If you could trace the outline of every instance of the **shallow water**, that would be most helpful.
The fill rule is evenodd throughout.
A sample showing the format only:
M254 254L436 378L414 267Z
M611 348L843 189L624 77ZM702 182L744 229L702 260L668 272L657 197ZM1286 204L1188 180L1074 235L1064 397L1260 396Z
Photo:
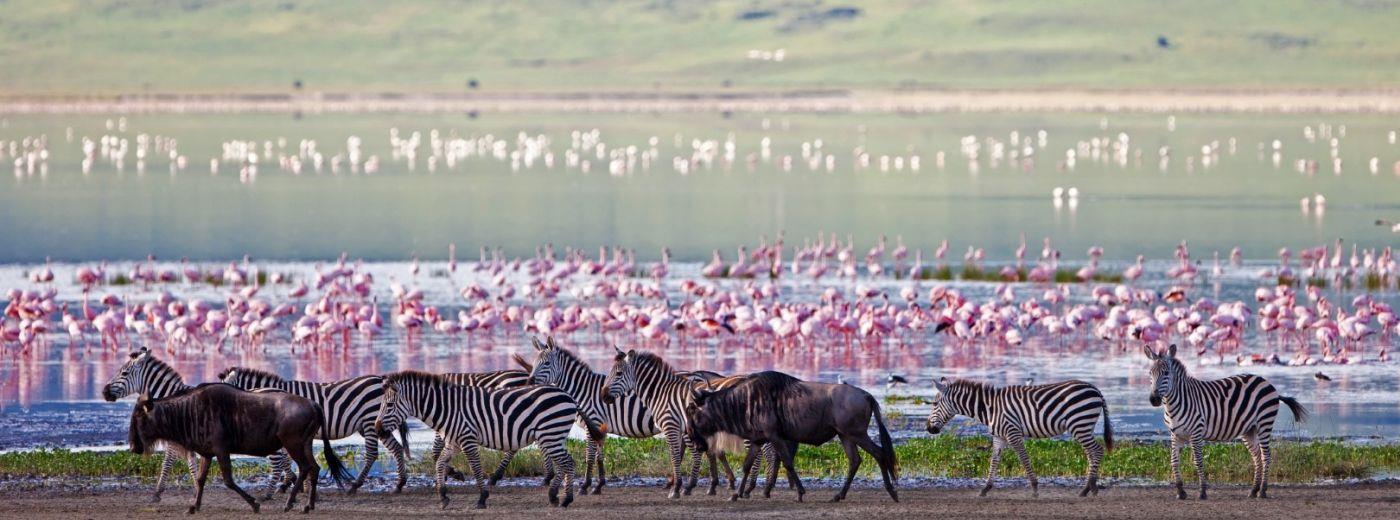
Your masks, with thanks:
M596 370L605 371L611 364L611 345L657 351L679 369L704 369L736 374L776 368L815 381L848 381L880 395L929 396L934 377L970 377L1005 385L1077 378L1099 385L1108 399L1117 434L1160 439L1166 435L1159 410L1149 407L1147 363L1136 346L1125 347L1077 336L1049 342L1037 335L1019 348L987 344L957 345L943 335L903 333L878 343L849 344L838 341L785 344L736 337L710 342L641 340L635 335L603 336L591 329L558 338L563 344L577 349ZM0 360L0 422L0 449L46 446L117 445L124 441L131 400L107 404L97 396L134 346L104 350L94 343L72 345L65 335L55 334L51 344L24 355L8 347ZM517 329L490 334L450 337L430 332L408 345L401 330L391 328L368 343L356 336L349 349L292 348L283 336L252 352L209 344L166 353L160 341L150 345L192 383L208 381L227 366L242 365L272 369L287 377L306 380L330 380L407 368L444 372L510 369L509 353L521 353L532 359L528 338ZM1275 435L1294 438L1329 437L1400 439L1400 407L1394 397L1400 389L1395 364L1376 361L1376 350L1393 338L1375 339L1355 354L1362 364L1303 367L1271 366L1236 367L1235 355L1277 352L1285 358L1293 351L1254 334L1252 327L1241 350L1200 355L1182 351L1197 377L1218 377L1246 371L1266 376L1283 394L1298 397L1314 414L1308 424L1296 425L1284 414ZM454 277L410 274L408 263L371 263L364 269L380 280L411 280L426 293L425 302L452 314L462 303L455 289L482 276L466 266ZM1254 263L1228 271L1215 283L1200 284L1197 294L1225 301L1250 298L1255 284L1247 274L1262 265ZM109 288L129 303L152 300L159 291L171 290L183 297L219 301L221 292L213 287L178 284L147 289L137 285ZM927 407L897 399L885 405L895 436L922 435ZM785 299L811 300L827 286L851 290L851 280L781 279L778 284ZM995 284L975 282L943 282L964 292L973 301L991 297ZM698 264L674 265L665 287L675 292L682 280L698 278ZM264 268L305 280L316 267L302 263L271 263ZM24 286L24 276L33 266L0 267L0 286ZM1161 289L1170 284L1159 275L1167 264L1152 263L1140 285ZM891 293L911 281L886 280L860 281ZM886 387L889 375L899 373L910 380L909 386ZM63 283L60 299L81 297L78 291ZM287 288L268 287L263 294L276 300ZM424 264L423 273L446 272L443 264ZM1088 286L1074 286L1072 299L1086 298ZM382 302L390 298L383 283L375 289ZM743 282L723 279L714 283L732 288ZM1326 295L1343 302L1347 294L1331 290ZM426 445L426 432L415 434L415 444ZM1333 379L1328 383L1313 378L1319 370ZM1377 295L1395 305L1396 293ZM1026 285L1016 290L1038 295L1038 290ZM59 265L54 269L67 274L71 266ZM925 293L932 281L918 284Z

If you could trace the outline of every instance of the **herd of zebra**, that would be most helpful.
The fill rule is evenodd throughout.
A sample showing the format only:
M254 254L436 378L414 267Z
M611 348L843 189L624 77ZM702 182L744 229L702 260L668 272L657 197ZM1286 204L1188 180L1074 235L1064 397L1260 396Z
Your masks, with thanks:
M761 464L769 466L764 497L770 495L780 465L801 501L803 490L792 463L799 444L823 444L839 436L850 462L845 484L834 500L844 498L866 450L880 466L886 490L896 502L897 460L876 399L851 385L804 382L776 371L726 377L709 371L678 372L654 353L617 350L612 369L601 374L552 339L533 341L535 360L511 356L523 369L476 373L437 374L408 370L382 375L367 375L334 382L292 381L267 371L235 366L220 372L218 382L194 387L145 348L135 352L101 391L107 401L140 394L138 409L150 413L156 403L222 383L243 391L285 393L321 408L321 437L338 440L358 433L364 438L363 465L346 490L351 494L363 485L383 443L398 464L396 494L407 484L408 417L416 418L434 430L435 483L444 509L448 504L446 478L466 478L449 464L457 453L465 454L478 489L480 509L518 450L536 444L544 455L551 504L566 506L573 500L575 464L564 444L575 423L587 431L582 493L600 494L606 482L603 446L609 434L633 438L664 437L672 467L667 487L670 498L691 493L699 479L703 456L709 459L710 494L716 494L719 465L724 467L734 499L750 496ZM1083 446L1088 461L1087 478L1079 496L1097 494L1099 470L1106 451L1113 450L1113 431L1103 393L1083 380L999 388L974 381L938 379L926 431L936 435L954 416L965 416L988 425L993 445L984 495L994 486L1003 449L1014 450L1036 496L1038 484L1023 440L1068 434ZM1203 500L1208 482L1201 452L1206 441L1242 440L1250 451L1254 473L1252 496L1266 497L1271 456L1269 442L1280 404L1286 404L1299 423L1308 413L1294 398L1281 396L1264 378L1245 374L1207 382L1189 376L1173 345L1161 352L1146 345L1153 383L1149 399L1154 406L1165 406L1165 422L1171 433L1171 467L1179 498L1186 498L1180 470L1180 451L1191 446ZM216 456L167 439L152 501L158 501L175 461L186 458L202 496L203 474L195 470ZM286 451L270 455L271 479L266 499L296 483ZM479 448L499 450L505 455L488 479L482 471ZM722 453L744 449L743 481L735 488L734 474ZM682 467L689 448L691 465L688 485ZM1103 421L1103 446L1094 435L1101 416ZM868 434L872 418L878 428L878 444ZM228 485L248 498L225 474ZM566 497L556 498L561 485Z

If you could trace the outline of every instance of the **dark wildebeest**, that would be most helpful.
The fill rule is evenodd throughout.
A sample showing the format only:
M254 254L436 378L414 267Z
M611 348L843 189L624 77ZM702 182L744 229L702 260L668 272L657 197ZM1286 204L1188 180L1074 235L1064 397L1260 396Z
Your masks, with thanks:
M159 399L140 398L132 414L129 435L131 450L139 454L149 453L158 441L177 444L202 457L197 474L195 500L188 513L199 511L210 465L216 457L226 486L239 494L257 513L259 506L254 498L237 486L233 478L230 455L241 454L265 457L284 448L297 465L299 474L284 510L290 510L304 484L310 486L310 499L303 512L314 509L317 497L316 476L320 469L314 457L311 444L320 430L328 469L338 484L352 477L331 448L320 407L306 399L284 392L248 392L223 383L209 383Z
M878 402L868 392L849 385L806 382L781 372L767 371L754 374L736 385L717 391L697 389L686 411L689 436L700 450L709 450L708 441L720 433L728 433L751 442L743 465L745 475L740 490L748 484L753 464L761 446L766 443L771 443L790 480L794 483L801 501L805 491L796 473L793 460L798 444L821 445L839 436L849 461L848 474L842 489L833 497L832 502L844 499L861 462L860 448L871 454L879 465L886 490L896 502L898 498L893 482L897 477L897 463L893 445L880 413ZM878 446L867 434L872 416L876 423L881 441ZM775 481L769 479L764 494L770 493ZM730 499L735 500L740 496L737 491Z

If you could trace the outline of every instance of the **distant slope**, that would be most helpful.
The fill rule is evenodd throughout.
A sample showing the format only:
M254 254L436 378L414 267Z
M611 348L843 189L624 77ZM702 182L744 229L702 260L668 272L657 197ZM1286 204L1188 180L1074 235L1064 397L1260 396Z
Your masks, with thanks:
M1400 86L1400 0L1218 2L1189 0L999 1L757 1L705 0L598 1L530 0L385 2L380 0L0 0L0 94L289 91L299 79L307 91L465 91L473 78L482 90L660 89L907 87L1033 88L1038 87L1115 88L1134 87L1367 88ZM750 50L785 50L782 62L749 58Z

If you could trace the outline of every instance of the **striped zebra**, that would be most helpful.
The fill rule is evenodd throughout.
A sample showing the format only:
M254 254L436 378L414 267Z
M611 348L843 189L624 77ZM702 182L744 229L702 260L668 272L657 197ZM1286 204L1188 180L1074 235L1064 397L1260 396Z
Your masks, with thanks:
M670 488L669 497L675 499L680 497L684 480L682 473L683 458L687 449L691 444L686 435L685 410L693 395L697 382L676 371L657 355L647 352L637 353L634 349L624 353L618 348L614 365L604 381L602 400L604 404L611 404L629 395L635 395L651 413L655 429L661 432L667 443L671 463L674 486ZM699 476L701 453L698 449L692 452L691 484L683 490L688 495L695 486Z
M124 397L135 394L142 394L151 399L159 399L191 388L176 370L152 355L147 347L131 353L129 359L103 388L102 396L106 401L113 402ZM191 475L191 482L196 479L199 466L199 457L178 445L166 443L164 459L158 474L155 491L150 502L160 502L165 485L166 478L178 459L185 458Z
M381 407L382 381L380 376L369 375L328 383L305 381L287 380L274 373L251 368L235 366L222 371L217 377L223 382L245 390L273 389L283 391L305 398L322 407L330 439L341 439L356 434L364 437L364 464L358 476L346 492L353 493L363 484L378 455L380 441L386 446L397 462L398 480L394 493L401 492L407 480L407 449L391 435L381 436L375 426ZM407 441L406 424L399 416L388 421L390 429L398 429L402 438ZM285 465L282 453L270 457L274 473L273 482L277 482L279 467Z
M547 459L560 473L551 483L548 495L551 504L566 508L573 500L574 461L566 450L565 442L579 411L574 401L562 390L549 386L531 386L501 389L489 389L456 385L439 375L414 371L402 371L383 376L382 385L385 406L381 408L380 419L401 414L417 418L445 437L448 441L435 466L435 480L444 509L449 503L445 483L447 463L460 450L466 454L480 493L476 508L485 508L489 488L482 471L479 446L506 452L505 463L519 450L533 443L538 444ZM561 476L566 495L562 502L558 498ZM389 426L376 421L381 429Z
M953 416L964 415L987 425L993 441L987 481L979 496L985 496L994 486L1003 449L1008 446L1016 452L1032 488L1033 496L1038 496L1038 482L1024 444L1024 438L1049 438L1068 432L1084 449L1088 462L1087 480L1079 496L1097 495L1099 470L1105 451L1094 437L1095 426L1101 415L1104 423L1104 445L1111 451L1113 447L1112 428L1103 394L1094 386L1086 382L1073 380L1042 385L997 387L974 381L941 379L934 384L938 392L927 425L928 432L936 435Z
M1180 454L1187 443L1191 446L1200 483L1200 500L1207 499L1207 476L1204 466L1203 448L1206 441L1242 440L1250 452L1254 473L1252 497L1267 498L1267 477L1272 458L1269 443L1281 403L1287 404L1297 423L1305 422L1309 413L1296 399L1279 395L1274 386L1259 376L1244 374L1211 381L1203 381L1191 377L1176 356L1177 347L1173 343L1163 355L1149 346L1144 346L1144 353L1152 362L1150 371L1153 381L1149 402L1154 406L1164 406L1165 423L1171 433L1171 469L1180 500L1186 498L1180 470Z
M511 388L529 385L529 372L510 369L485 372L450 373L440 374L453 384L483 388ZM430 460L436 461L444 448L445 442L441 434L435 431ZM447 469L448 477L461 481L467 480L465 475L449 464ZM508 458L492 478L492 484L499 480L509 462ZM404 440L405 452L408 453L408 441L405 436ZM397 418L400 423L406 425L402 418Z

